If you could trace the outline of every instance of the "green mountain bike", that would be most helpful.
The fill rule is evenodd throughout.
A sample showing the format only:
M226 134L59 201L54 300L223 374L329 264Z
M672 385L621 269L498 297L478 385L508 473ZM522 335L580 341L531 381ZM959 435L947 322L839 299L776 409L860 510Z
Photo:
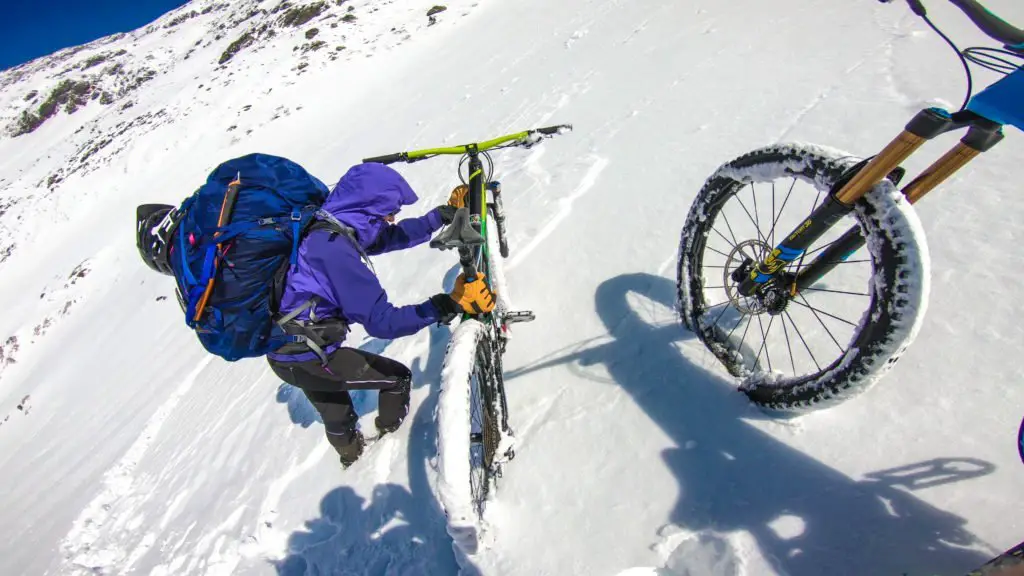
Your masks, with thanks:
M755 150L723 165L706 181L691 208L682 233L677 269L679 306L682 320L736 379L752 401L768 408L791 410L837 402L869 387L885 374L912 342L924 317L928 295L929 263L924 235L912 205L1002 138L1005 124L1024 129L1024 32L998 18L974 0L951 0L988 35L1004 44L1004 48L979 47L962 51L933 24L920 0L907 0L912 10L955 49L968 74L968 94L959 112L933 108L919 112L879 154L863 160L826 147L781 144ZM900 165L931 138L960 129L967 129L958 145L899 190L905 171ZM973 96L970 61L1005 74L1004 78Z
M509 338L509 325L534 320L533 312L513 310L501 260L509 255L500 182L493 180L494 164L488 152L511 147L530 148L545 139L572 129L568 124L519 132L479 143L406 152L365 159L364 162L415 162L441 155L461 155L458 172L460 181L468 187L468 206L457 211L454 220L430 242L432 248L457 251L463 272L470 282L482 273L497 298L494 312L480 315L465 314L453 332L445 354L437 413L438 435L438 492L447 517L448 531L457 546L467 554L476 554L485 525L482 517L489 494L505 463L514 458L514 435L508 421L508 409L503 379L502 360Z

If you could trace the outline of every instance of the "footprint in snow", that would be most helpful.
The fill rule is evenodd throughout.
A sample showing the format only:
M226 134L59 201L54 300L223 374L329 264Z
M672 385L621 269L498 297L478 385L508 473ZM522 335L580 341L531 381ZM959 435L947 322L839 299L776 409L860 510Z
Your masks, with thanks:
M15 408L20 411L26 415L30 412L30 407L28 403L30 396L26 395Z

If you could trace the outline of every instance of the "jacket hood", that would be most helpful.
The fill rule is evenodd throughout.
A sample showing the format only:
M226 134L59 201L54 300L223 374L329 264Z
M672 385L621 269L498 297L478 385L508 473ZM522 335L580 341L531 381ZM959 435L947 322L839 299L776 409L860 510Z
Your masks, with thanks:
M347 171L333 188L322 207L341 221L355 230L357 241L365 249L374 243L383 227L388 225L384 218L399 211L403 206L412 205L419 199L411 187L397 171L385 165L377 163L362 163L354 166Z

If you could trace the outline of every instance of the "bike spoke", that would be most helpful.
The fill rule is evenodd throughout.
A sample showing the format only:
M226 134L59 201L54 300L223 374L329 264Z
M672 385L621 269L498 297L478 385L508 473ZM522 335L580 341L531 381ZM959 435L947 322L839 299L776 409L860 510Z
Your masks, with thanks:
M718 234L723 240L733 248L736 248L736 244L729 241L729 239L722 234L722 233L712 226L712 230Z
M869 297L871 294L866 293L837 290L832 289L816 288L809 287L802 290L803 291L812 291L832 293L862 296Z
M721 318L724 314L729 308L728 306L722 308L712 325L712 327L717 327L717 325Z
M725 212L721 211L720 213L722 216L730 233L730 235L733 239L734 244L731 245L735 248L739 245L739 241L738 241ZM741 250L740 249L740 253L751 260L755 260L755 258L751 258L745 251Z
M795 366L795 361L792 350L790 339L788 335L788 331L785 320L785 316L783 316L781 320L786 341L788 350L789 356L791 360L791 365L794 376L796 376L797 372Z
M774 239L774 233L779 219L780 219L786 205L798 179L793 178L793 182L777 214L774 211L774 181L773 184L773 221L771 230L772 246L776 246Z
M727 216L724 211L720 211L720 212L733 240L733 246L739 245L739 241L737 239L729 221L728 220Z
M712 247L705 244L705 248L712 251L717 253L729 259L729 255L722 252Z
M838 341L832 333L831 331L818 314L818 310L812 307L807 304L801 303L795 300L791 300L799 305L804 306L810 309L812 313L819 322L823 327L833 341L842 352L843 348L842 346Z
M749 330L750 326L752 323L752 318L747 324L737 350L741 350L745 341L745 339Z
M784 311L785 316L789 319L791 324L793 325L796 332L819 372L821 371L821 367L802 334L797 325L793 320L791 316L788 311Z
M803 301L803 303L793 300L793 302L806 307L817 313L819 313L849 325L856 328L857 324L855 323L810 305L810 304L803 295L798 293L798 294Z
M735 331L742 322L744 318L749 318L749 317L741 314L741 315L736 324L730 331L724 340L728 341L731 337Z
M767 330L762 327L763 339L762 346L759 350L754 364L755 368L759 362L762 350L764 351L768 365L769 372L772 371L772 365L770 359L770 355L767 350L768 345L767 340L767 336L770 332L771 327L775 316L770 316ZM760 316L758 316L759 320L761 324Z
M763 243L767 244L758 226L750 212L742 201L743 200L736 195L736 199L740 204L746 214L750 220L755 226L755 230L758 236L758 240Z

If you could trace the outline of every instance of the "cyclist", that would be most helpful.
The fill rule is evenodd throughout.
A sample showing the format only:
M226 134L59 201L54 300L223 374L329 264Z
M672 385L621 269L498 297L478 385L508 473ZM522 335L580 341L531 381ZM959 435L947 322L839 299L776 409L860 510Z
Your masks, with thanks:
M493 310L496 301L481 275L470 283L460 274L452 292L438 294L417 305L393 306L377 278L368 256L405 249L425 243L436 230L453 221L456 209L464 204L466 187L457 187L447 202L422 216L395 221L401 208L416 202L418 197L398 171L379 163L362 163L351 168L332 189L321 211L336 220L334 227L314 226L300 242L296 266L290 270L285 280L279 310L285 331L300 338L268 354L269 365L280 379L301 389L321 416L329 443L336 449L344 468L359 459L366 441L357 427L358 416L348 391L356 389L379 389L379 409L375 423L379 436L399 429L408 412L412 373L408 367L393 359L343 345L351 323L361 324L371 337L390 339L410 335L436 322L446 322L463 310L481 314ZM163 205L143 205L137 211L137 244L141 257L150 268L170 276L169 256L173 250L161 237L161 223L174 207Z
M353 166L336 185L322 207L355 233L355 242L349 242L329 230L313 230L300 244L297 268L288 275L280 307L282 316L297 312L296 321L311 322L336 339L319 352L309 344L289 344L268 356L271 367L282 380L301 389L321 415L330 444L336 449L345 468L361 455L365 439L356 426L358 417L348 391L355 389L380 389L376 427L380 435L398 430L408 412L412 371L400 362L355 348L342 346L348 323L360 323L371 337L390 339L410 335L433 323L446 320L463 311L491 312L495 299L481 276L468 284L460 274L452 294L438 294L417 305L393 307L366 256L410 248L423 243L444 224L450 223L462 198L457 188L447 203L420 217L394 221L401 208L418 201L415 192L398 172L384 164L366 163ZM319 300L306 310L298 309L312 298Z

